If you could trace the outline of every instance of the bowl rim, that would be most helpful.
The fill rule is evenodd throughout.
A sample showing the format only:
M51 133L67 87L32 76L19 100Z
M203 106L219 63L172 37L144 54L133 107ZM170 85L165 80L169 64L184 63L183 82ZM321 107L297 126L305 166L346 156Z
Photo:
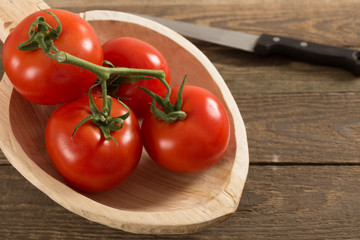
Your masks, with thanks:
M150 212L121 210L104 205L89 198L77 192L66 185L51 177L24 154L21 161L17 160L19 152L23 152L22 148L12 134L8 112L0 117L0 122L7 123L0 128L0 146L10 163L29 181L36 187L61 206L87 219L111 227L134 233L169 234L174 233L189 233L198 231L224 220L234 213L238 207L247 176L249 165L249 156L245 126L236 103L228 87L215 67L203 53L189 41L174 31L156 22L133 14L115 11L99 10L94 10L78 14L87 21L120 21L138 24L157 32L174 41L186 50L202 63L218 86L225 102L229 109L233 119L236 145L235 150L235 157L228 182L224 189L212 199L199 207L190 209L171 210L171 215L177 217L175 221L170 221L167 215L169 211L160 211ZM6 91L6 95L0 96L0 101L4 102L9 107L13 87L5 73L0 84L0 91ZM86 201L86 208L83 206Z

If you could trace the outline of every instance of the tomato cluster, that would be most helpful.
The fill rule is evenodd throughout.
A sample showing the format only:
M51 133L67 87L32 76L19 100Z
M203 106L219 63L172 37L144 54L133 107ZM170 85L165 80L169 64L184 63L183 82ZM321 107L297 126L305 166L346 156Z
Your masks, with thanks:
M57 16L58 22L48 14L40 11L28 16L10 33L4 45L3 56L5 70L15 89L25 98L37 104L62 104L49 118L45 131L45 142L50 159L63 177L71 186L79 190L89 192L100 192L114 188L126 179L136 168L141 157L143 145L152 159L168 170L183 173L191 173L209 168L221 159L226 150L229 140L229 121L225 110L220 101L210 92L203 88L183 84L176 88L170 89L170 71L167 61L159 51L144 41L128 37L112 39L101 45L95 33L87 22L72 12L56 9L47 10ZM92 89L96 80L111 68L130 68L135 70L114 79L120 81L134 75L136 80L106 86L106 82L114 83L112 76L100 82L102 88L97 90ZM62 64L57 61L58 55L51 59L58 48L76 57L90 62L96 71L92 72L71 64ZM32 35L45 29L50 29L50 33L45 34L40 38L53 41L53 45L26 42L28 38L36 38ZM156 78L139 69L161 70L166 74L164 79ZM54 39L52 31L61 30L55 27L61 21L62 33ZM25 41L28 51L19 51L18 46ZM35 19L40 19L38 24L29 31L29 27ZM108 61L111 67L103 67L103 60ZM138 119L143 119L140 127ZM118 98L125 98L122 103Z

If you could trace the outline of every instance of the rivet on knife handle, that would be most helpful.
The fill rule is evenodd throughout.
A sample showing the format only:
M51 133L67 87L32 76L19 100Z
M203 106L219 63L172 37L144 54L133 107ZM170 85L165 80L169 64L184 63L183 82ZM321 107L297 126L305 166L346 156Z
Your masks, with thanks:
M317 64L338 67L343 68L351 72L356 76L360 76L360 51L350 49L325 45L278 36L266 34L262 34L257 41L254 50L256 54L263 56L274 54L292 58L296 60L299 60Z

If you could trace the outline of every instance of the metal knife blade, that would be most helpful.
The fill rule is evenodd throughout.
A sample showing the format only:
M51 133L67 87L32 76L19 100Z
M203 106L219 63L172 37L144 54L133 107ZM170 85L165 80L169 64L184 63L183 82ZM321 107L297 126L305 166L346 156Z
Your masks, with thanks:
M143 15L138 15L140 16L157 22L175 31L184 36L224 46L235 48L254 53L261 56L271 55L275 54L311 63L339 67L345 69L351 72L356 76L360 76L360 52L356 50L351 49L325 45L306 41L269 34L261 34L260 36L252 34L199 25L190 23Z
M172 20L156 17L144 15L139 15L139 16L155 21L163 25L168 27L182 35L196 39L220 45L234 48L239 49L246 51L253 52L254 50L255 44L259 37L259 36L251 34L240 32L233 31L205 26L184 22Z

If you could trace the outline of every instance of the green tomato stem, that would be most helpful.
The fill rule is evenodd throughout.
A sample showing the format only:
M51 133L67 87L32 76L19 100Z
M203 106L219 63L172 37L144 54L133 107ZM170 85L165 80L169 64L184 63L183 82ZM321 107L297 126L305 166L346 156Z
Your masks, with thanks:
M119 100L119 101L127 109L127 113L121 116L115 117L110 117L112 101L112 98L107 95L107 81L112 82L111 75L120 80L117 84L136 81L153 78L157 78L163 83L167 90L164 100L159 95L158 101L164 109L165 113L161 112L157 115L165 115L165 117L170 122L185 118L186 114L181 111L182 99L180 93L176 104L172 105L169 100L171 92L171 88L165 80L165 73L161 70L135 69L129 68L124 68L106 67L98 65L77 57L65 52L60 51L55 47L53 42L58 38L62 30L61 22L53 13L45 11L55 19L58 25L55 29L45 22L44 17L39 17L32 23L28 32L29 39L19 44L18 49L22 51L31 51L41 48L47 56L62 64L69 64L83 68L95 74L100 82L102 90L102 97L103 105L101 111L96 108L92 94L92 88L98 84L94 84L88 91L91 114L82 120L76 127L72 135L73 136L78 128L83 124L90 120L99 127L106 139L112 139L116 142L109 132L119 130L124 124L125 119L129 116L131 110ZM158 112L154 101L151 107L152 112ZM146 92L151 96L157 94L153 94ZM143 74L143 78L138 76Z
M55 54L54 58L57 62L62 63L74 65L85 69L93 73L97 76L101 83L102 92L103 98L103 104L104 110L109 111L107 104L106 95L107 97L107 91L106 82L110 77L110 75L141 75L150 76L159 79L161 82L166 84L168 90L170 87L165 80L165 75L164 71L160 70L139 69L129 68L111 68L98 65L82 59L65 52L60 51ZM168 99L170 95L169 89L168 92Z
M163 98L160 96L152 92L147 89L140 87L138 87L142 90L152 98L153 98L150 108L151 113L155 116L160 120L170 123L174 122L178 120L182 120L186 118L187 114L180 108L182 108L183 100L182 96L183 90L185 83L186 76L185 76L180 86L175 104L170 103L171 88L165 80L163 81L162 82L167 89L167 93L165 97ZM162 110L158 109L156 105L157 102L162 108Z
M60 51L60 52L56 53L55 58L59 63L65 63L70 64L81 67L95 74L101 81L109 79L110 75L114 74L115 75L139 75L150 76L158 79L162 82L164 82L167 84L165 80L165 75L164 71L160 70L141 69L127 68L111 68L98 65L76 57L68 53ZM167 88L171 89L169 86Z
M107 87L106 80L101 80L101 84L102 92L103 103L102 112L106 113L106 116L109 117L110 117L110 113L111 109L109 108L112 108L108 106L107 93Z

